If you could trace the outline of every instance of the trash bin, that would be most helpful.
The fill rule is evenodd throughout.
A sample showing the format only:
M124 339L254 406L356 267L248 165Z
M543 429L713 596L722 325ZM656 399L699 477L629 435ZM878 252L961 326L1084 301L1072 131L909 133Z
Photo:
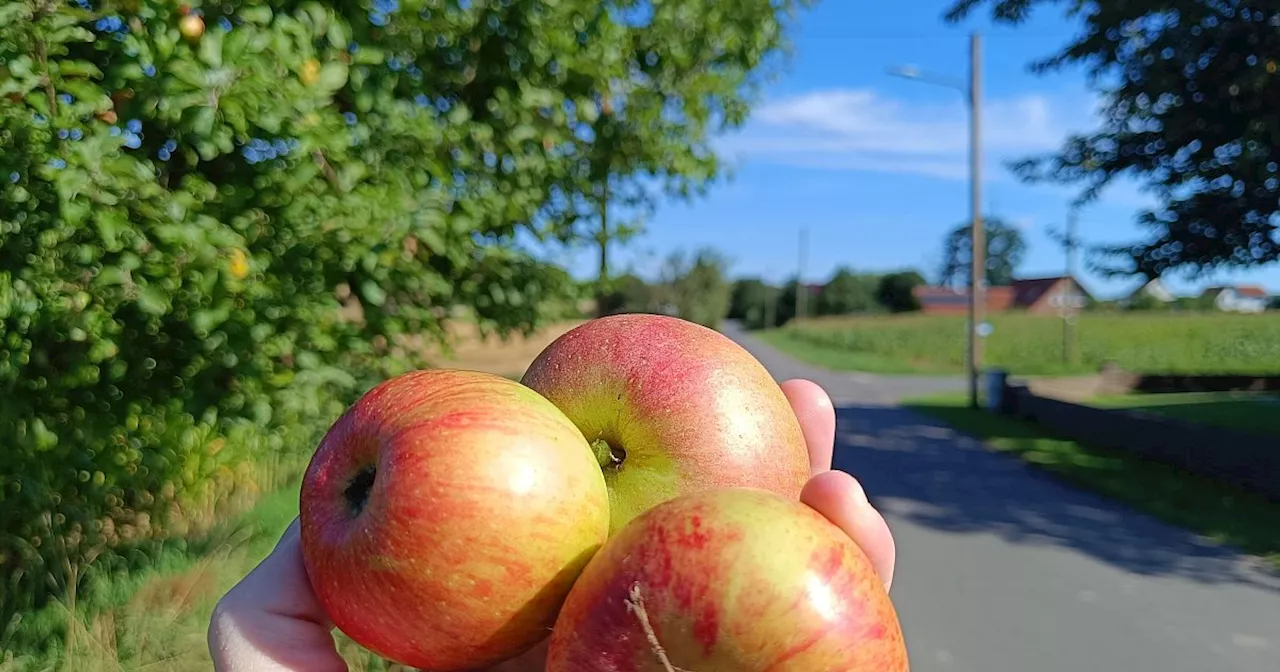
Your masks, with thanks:
M991 369L986 371L986 382L985 407L989 410L995 412L1002 412L1004 401L1004 392L1006 388L1008 377L1008 372L1001 369Z

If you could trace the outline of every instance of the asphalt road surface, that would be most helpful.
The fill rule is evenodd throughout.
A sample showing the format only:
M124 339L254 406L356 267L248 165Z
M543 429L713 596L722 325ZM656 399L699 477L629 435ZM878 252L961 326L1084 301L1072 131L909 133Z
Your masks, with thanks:
M1066 486L1012 457L994 453L939 423L894 406L903 397L964 387L961 378L886 377L823 371L796 362L729 325L724 331L752 351L779 380L803 376L824 385L839 407L836 467L854 473L889 521L899 548L897 571L892 593L906 636L914 672L1280 672L1280 577L1265 570L1257 559L1212 544L1187 531L1161 523L1107 499Z

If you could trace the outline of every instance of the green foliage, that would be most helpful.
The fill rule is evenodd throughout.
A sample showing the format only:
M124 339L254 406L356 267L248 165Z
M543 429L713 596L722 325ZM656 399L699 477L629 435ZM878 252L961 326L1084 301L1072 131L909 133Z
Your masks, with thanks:
M0 2L0 261L0 576L0 647L13 616L53 597L73 602L89 568L124 567L165 539L212 522L227 500L251 498L259 484L255 464L293 464L353 397L376 380L424 363L396 345L404 335L442 342L451 309L462 305L484 331L531 330L563 301L571 283L567 274L539 260L525 243L580 241L572 204L611 172L644 175L676 192L695 191L711 175L710 131L743 121L758 68L783 46L781 18L793 3L651 2L644 7L581 0L445 3L414 0L362 3L225 3L203 7L204 35L184 39L174 3L150 0L54 3L43 0L4 0ZM623 131L617 144L589 131L607 104ZM583 156L610 156L602 172Z
M1204 311L1217 310L1215 302L1216 295L1209 293L1206 293L1194 296L1185 296L1177 297L1173 303L1173 307L1179 310L1190 311Z
M1140 292L1129 298L1124 304L1124 308L1129 311L1138 311L1145 312L1166 310L1170 308L1169 303L1161 300L1154 295L1148 292Z
M845 315L859 313L877 312L881 307L877 299L877 290L881 276L874 274L858 274L845 267L840 267L822 288L817 297L816 314L821 315Z
M632 273L628 273L608 281L609 291L601 296L599 300L598 312L603 315L623 313L652 312L657 309L656 303L655 290L640 277Z
M712 248L703 248L690 255L680 252L671 253L663 265L661 283L654 289L659 310L672 313L684 319L712 328L717 328L721 320L727 314L730 302L731 286L727 279L728 261Z
M776 326L783 326L797 317L797 295L800 290L800 285L797 279L793 277L783 284L778 293L775 309ZM804 308L806 315L812 315L816 296L807 288L803 291L809 291Z
M1014 280L1017 268L1025 255L1026 244L1019 229L997 217L984 217L983 224L986 247L985 268L986 280L989 286L1002 286L1010 284ZM948 233L944 242L943 263L940 272L940 284L968 287L971 271L971 224L965 221Z
M1093 312L1081 314L1076 327L1077 356L1064 363L1062 320L1056 317L1011 313L990 316L995 331L984 341L984 365L1005 368L1015 375L1046 375L1072 373L1095 373L1110 361L1127 370L1148 373L1238 373L1259 374L1280 372L1280 315L1243 315L1159 312L1153 313ZM771 343L808 362L832 368L881 372L962 373L965 354L965 317L959 316L907 315L804 322L764 334Z
M1158 207L1138 213L1138 222L1150 232L1147 239L1128 244L1097 247L1099 268L1108 272L1156 277L1171 269L1247 268L1280 261L1280 239L1275 218L1280 209L1280 147L1274 140L1275 99L1280 91L1280 34L1275 30L1276 12L1273 3L1209 3L1142 0L1111 2L1091 0L1072 3L1068 13L1081 21L1081 32L1055 53L1032 65L1040 73L1083 64L1102 100L1097 131L1069 137L1059 151L1019 162L1015 167L1028 180L1081 185L1080 202L1092 200L1118 175L1138 179L1160 203ZM948 14L949 21L960 21L980 6L990 5L996 22L1016 25L1027 21L1035 7L1059 4L1048 0L958 0Z
M925 278L917 271L912 270L890 273L885 275L880 278L876 291L876 297L879 304L887 310L895 313L908 312L920 310L920 304L912 291L917 287L926 284Z
M613 40L591 66L609 74L609 82L573 100L578 122L574 127L576 136L589 141L571 154L577 163L552 195L557 234L573 240L590 240L599 250L599 278L603 285L609 278L609 246L626 243L642 231L644 221L661 198L691 199L704 193L725 171L711 144L715 135L742 126L764 83L777 73L788 44L785 29L793 12L811 4L809 0L650 0L646 2L600 3L587 25L601 26L602 38ZM621 13L631 20L614 24Z
M776 326L777 305L779 290L758 278L745 278L734 282L731 291L730 305L727 315L729 319L740 320L748 329L757 329Z

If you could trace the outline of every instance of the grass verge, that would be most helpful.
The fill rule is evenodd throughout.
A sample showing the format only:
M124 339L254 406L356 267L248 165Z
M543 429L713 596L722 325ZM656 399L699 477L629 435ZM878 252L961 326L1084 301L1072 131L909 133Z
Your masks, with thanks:
M1141 411L1204 425L1272 436L1280 436L1280 396L1253 393L1212 392L1202 393L1139 394L1096 398L1089 401L1089 405L1105 408Z
M1074 484L1093 490L1146 512L1164 521L1190 529L1207 537L1262 557L1280 571L1280 504L1215 480L1191 474L1167 465L1140 459L1115 451L1085 445L1051 435L1036 424L998 416L983 410L969 409L962 395L932 396L906 402L904 406L947 423L957 430L979 438L996 450L1011 453Z
M0 654L0 672L71 670L87 672L122 672L126 670L206 671L212 668L206 641L209 618L218 599L266 556L298 513L298 488L296 484L263 497L251 510L219 525L201 541L167 548L144 570L98 577L91 599L81 602L72 615L63 604L55 604L25 616L16 626L10 650ZM402 669L380 660L339 635L339 645L353 672Z

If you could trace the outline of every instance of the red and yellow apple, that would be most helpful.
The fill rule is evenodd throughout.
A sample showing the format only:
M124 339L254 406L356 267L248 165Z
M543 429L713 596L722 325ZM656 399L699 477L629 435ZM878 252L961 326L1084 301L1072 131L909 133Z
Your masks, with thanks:
M545 639L563 600L582 568L605 540L609 527L607 491L601 473L581 432L552 403L515 381L479 372L434 370L409 373L386 381L367 392L327 432L307 468L301 490L301 537L306 573L323 608L339 629L372 652L407 665L434 671L477 669L514 656Z
M630 314L593 319L562 335L537 356L521 381L554 403L578 426L592 447L608 486L613 531L654 505L684 493L727 486L758 487L796 499L811 473L808 453L798 419L778 384L750 353L719 332L684 320L660 315Z
M808 506L767 491L745 488L730 488L679 496L643 513L617 532L591 560L568 596L551 635L546 672L766 672L906 672L909 668L901 627L888 594L867 557L845 533Z

